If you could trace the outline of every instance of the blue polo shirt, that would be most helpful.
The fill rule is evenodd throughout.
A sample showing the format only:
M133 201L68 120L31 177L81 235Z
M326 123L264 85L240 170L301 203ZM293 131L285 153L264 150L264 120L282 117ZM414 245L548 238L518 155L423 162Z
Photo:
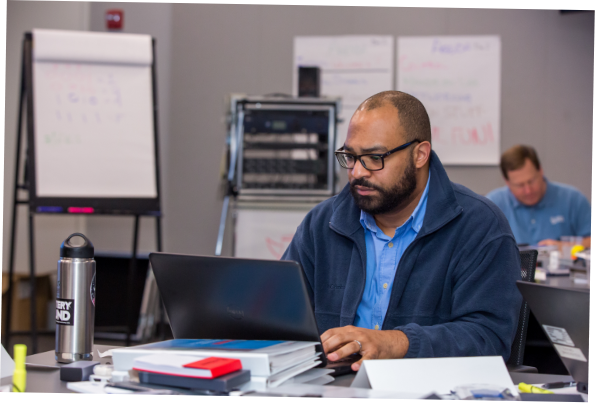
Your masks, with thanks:
M354 326L372 329L381 329L387 311L397 267L404 252L415 238L422 226L425 215L430 178L429 176L427 184L418 204L412 214L406 222L396 229L394 237L390 238L377 226L373 216L361 210L360 222L365 231L366 254L367 258L366 265L366 281L362 299L358 307L354 321Z
M561 236L591 236L591 208L587 198L574 187L556 182L551 182L546 179L547 187L544 197L534 206L526 206L519 202L507 186L494 190L485 196L492 201L501 209L508 220L517 242L535 245L541 240L548 239L560 240Z

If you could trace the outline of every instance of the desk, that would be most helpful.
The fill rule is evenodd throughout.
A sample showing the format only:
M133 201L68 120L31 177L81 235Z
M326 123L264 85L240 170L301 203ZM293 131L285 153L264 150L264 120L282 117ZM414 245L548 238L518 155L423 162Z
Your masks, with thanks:
M589 289L590 287L589 283L577 283L572 280L569 275L562 275L556 276L548 275L545 281L536 281L536 283L549 285L554 287L570 289L576 288L581 289Z
M527 331L524 360L524 365L536 367L540 372L554 374L567 374L567 370L559 357L557 353L532 313L531 312L529 319ZM562 275L556 276L548 275L545 281L535 281L539 284L543 284L559 288L570 289L590 289L589 283L575 283L570 277L570 275Z
M58 364L55 360L54 350L27 356L26 359L27 369L27 392L74 393L66 387L66 382L60 381L60 367L64 364ZM350 374L338 378L330 385L348 387L351 383L356 374ZM99 345L94 345L94 361L97 351L104 352L113 348L118 348L117 346ZM0 380L0 386L9 385L12 381L12 377L7 377ZM99 358L100 364L112 364L112 358L110 357ZM37 368L35 364L39 365Z
M397 392L387 391L379 391L368 389L349 388L356 374L349 374L337 377L334 382L322 386L316 385L286 384L270 390L272 393L285 394L296 394L300 393L319 394L325 397L349 397L372 398L399 398L407 397ZM75 393L66 388L66 382L60 381L60 373L59 369L62 364L56 363L53 350L26 357L27 369L27 392L48 393ZM531 383L540 383L572 380L571 376L522 373L511 373L511 378L516 385L520 382ZM94 353L103 352L116 347L104 345L94 345ZM0 380L0 386L9 385L12 380L9 376ZM98 358L102 364L112 363L111 357ZM40 365L36 367L31 364Z

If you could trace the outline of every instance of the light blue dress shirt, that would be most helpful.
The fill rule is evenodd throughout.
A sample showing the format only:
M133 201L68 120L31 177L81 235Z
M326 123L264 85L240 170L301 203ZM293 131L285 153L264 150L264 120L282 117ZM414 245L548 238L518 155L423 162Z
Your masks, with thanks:
M390 238L377 226L373 216L361 210L360 222L365 231L366 253L367 257L366 266L366 282L362 299L357 310L353 326L372 329L381 329L387 310L398 264L404 252L416 237L423 224L426 209L430 177L428 177L427 184L420 200L413 213L405 223L396 229L394 237Z
M586 197L575 188L571 186L546 180L547 188L544 196L535 206L526 206L519 202L507 186L494 190L485 196L494 202L502 211L507 218L517 242L535 245L540 241L546 239L559 240L561 236L591 236L591 207Z

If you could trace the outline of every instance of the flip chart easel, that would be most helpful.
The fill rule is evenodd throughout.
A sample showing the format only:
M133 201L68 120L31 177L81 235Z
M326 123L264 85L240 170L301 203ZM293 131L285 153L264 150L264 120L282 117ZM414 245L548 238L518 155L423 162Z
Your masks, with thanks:
M155 71L155 42L150 36L140 35L44 30L35 30L25 34L23 44L12 216L7 313L4 323L5 346L9 341L18 205L28 206L30 290L32 301L35 295L34 214L83 214L132 215L134 219L132 254L129 270L129 288L133 283L138 250L139 221L141 216L155 216L157 250L161 252L161 208L159 184L156 78ZM31 302L31 322L32 354L37 352L36 304ZM27 131L25 164L21 168L22 124L24 113ZM129 322L126 338L128 346L132 327ZM19 198L19 189L27 192L27 199Z

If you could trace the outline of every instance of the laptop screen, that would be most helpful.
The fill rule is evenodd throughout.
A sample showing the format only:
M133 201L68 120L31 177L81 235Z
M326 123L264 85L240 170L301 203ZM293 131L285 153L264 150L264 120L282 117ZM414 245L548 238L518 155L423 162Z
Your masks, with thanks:
M175 338L202 339L292 340L297 341L320 341L318 330L301 267L296 261L275 261L205 256L197 256L157 253L151 253L150 259L156 280Z

